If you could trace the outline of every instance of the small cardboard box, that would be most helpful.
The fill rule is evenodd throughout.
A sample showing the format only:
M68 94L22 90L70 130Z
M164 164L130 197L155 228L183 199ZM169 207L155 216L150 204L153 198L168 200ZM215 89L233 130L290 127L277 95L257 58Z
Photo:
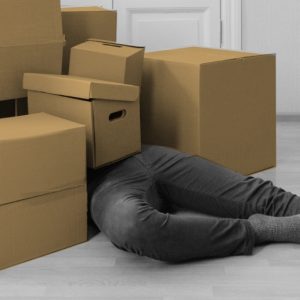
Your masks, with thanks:
M24 88L28 90L28 105L29 113L34 113L43 111L61 117L86 125L87 137L87 154L88 166L92 168L96 168L113 162L141 151L139 88L140 87L116 83L84 78L62 75L30 74L24 74Z
M59 0L2 0L0 11L0 100L6 100L26 97L26 91L22 89L22 80L24 72L43 72L57 74L61 73L64 38L62 30L62 24L60 2Z
M43 113L24 116L1 119L0 124L0 237L1 244L0 259L0 269L86 241L87 237L87 212L85 142L85 126Z
M0 205L16 201L66 189L81 185L85 183L85 169L86 165L85 160L86 155L85 146L85 126L46 114L41 113L28 116L24 116L0 119L0 175Z
M68 74L70 53L71 48L76 45L84 42L90 38L102 39L103 40L116 41L116 35L117 13L116 11L108 10L101 7L75 7L70 8L63 8L62 13L63 31L65 35L66 39L66 44L64 48L63 63L63 74Z
M87 203L86 186L79 186L73 188L43 195L15 202L5 205L0 205L0 239L1 243L0 260L0 269L6 268L65 248L87 241Z
M71 53L69 73L70 75L86 77L133 85L137 85L140 86L141 82L143 61L144 59L144 48L142 47L132 46L94 39L91 39L86 42L78 45L71 49Z
M141 101L142 143L158 144L172 147L181 151L201 156L244 174L250 174L276 165L276 106L275 69L276 59L274 55L264 55L249 53L195 47L147 53L145 57L143 83Z

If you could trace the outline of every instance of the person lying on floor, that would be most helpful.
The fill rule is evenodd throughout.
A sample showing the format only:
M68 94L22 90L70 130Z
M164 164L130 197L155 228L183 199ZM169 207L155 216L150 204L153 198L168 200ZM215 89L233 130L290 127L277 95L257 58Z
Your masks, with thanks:
M203 158L182 153L169 148L157 146L142 146L142 152L106 168L94 171L88 174L88 188L91 218L97 226L111 241L118 248L155 259L170 262L181 262L212 257L223 257L233 255L250 255L256 245L272 242L283 242L300 243L300 214L300 197L273 185L272 182L250 176L245 176Z

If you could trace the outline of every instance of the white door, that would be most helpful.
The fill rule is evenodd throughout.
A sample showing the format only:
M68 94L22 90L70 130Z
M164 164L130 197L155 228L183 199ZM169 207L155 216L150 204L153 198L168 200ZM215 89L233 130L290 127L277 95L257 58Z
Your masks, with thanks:
M117 37L119 42L132 44L146 46L147 51L176 48L196 45L201 46L219 48L221 42L220 27L220 0L113 0L113 8L118 11L118 30Z
M108 9L112 9L112 1L114 0L61 0L61 6L64 7L72 7L91 6L102 6Z
M277 58L277 113L283 115L300 115L300 0L291 0L287 1L281 0L243 0L243 26L242 30L243 36L242 40L243 50L249 51L275 53Z

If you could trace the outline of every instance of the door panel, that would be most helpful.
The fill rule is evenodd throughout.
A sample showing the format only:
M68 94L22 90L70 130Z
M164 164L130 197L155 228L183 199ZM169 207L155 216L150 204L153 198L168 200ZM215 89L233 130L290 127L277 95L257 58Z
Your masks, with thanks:
M147 51L176 48L195 45L199 45L209 47L220 47L220 0L125 0L114 0L114 7L118 12L118 41L125 43L136 44L146 46Z
M282 0L243 0L243 26L242 30L243 36L242 40L243 50L247 51L258 52L276 53L277 61L277 113L285 115L294 114L300 114L300 20L300 0L294 0L284 1Z

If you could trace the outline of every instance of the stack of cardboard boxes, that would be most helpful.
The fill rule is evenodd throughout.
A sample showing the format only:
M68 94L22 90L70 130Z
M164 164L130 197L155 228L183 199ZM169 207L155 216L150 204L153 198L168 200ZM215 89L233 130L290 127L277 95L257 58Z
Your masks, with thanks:
M85 124L87 132L87 155L88 167L95 168L111 163L138 152L141 150L140 118L140 86L144 53L144 48L123 45L111 42L96 40L90 40L72 48L70 62L70 75L52 75L28 73L24 75L24 88L28 90L28 103L29 113L45 112L77 122Z
M4 0L0 12L0 55L0 100L28 97L28 108L30 115L0 120L0 237L1 243L0 268L5 267L67 247L86 240L86 165L91 168L98 168L132 155L141 150L141 136L144 143L163 145L206 158L239 172L249 174L276 165L275 56L202 48L189 48L147 53L144 59L144 48L116 43L116 12L95 7L64 9L61 14L58 0ZM63 44L62 23L66 39L66 46L63 55ZM142 133L140 123L140 89L142 85L141 108ZM62 62L64 75L61 75Z
M26 97L26 92L22 87L23 72L46 72L56 74L61 74L62 55L64 43L64 39L62 26L60 5L59 1L46 0L42 1L32 0L21 0L17 1L7 0L2 0L0 12L0 111L0 116L4 117L13 116L19 107L19 113L24 113L24 100L13 101L16 99L21 99Z
M64 40L62 28L62 15L67 42L64 55L64 64L68 64L68 50L74 43L83 42L89 37L115 40L116 32L116 13L98 8L87 9L83 8L65 10L61 13L59 0L23 0L13 1L1 1L0 20L1 25L0 34L0 99L4 105L0 106L1 116L6 117L15 114L15 107L10 106L12 99L20 99L27 96L27 91L22 87L23 75L27 72L37 72L26 77L25 81L34 91L30 92L37 101L32 100L32 109L42 112L13 118L4 118L0 120L0 218L1 225L0 234L1 245L0 258L0 269L86 241L87 237L86 149L86 141L88 140L88 161L91 168L140 150L139 95L140 87L112 82L61 75ZM49 104L55 104L51 97L59 100L56 108L65 119L44 113L47 109L37 109L45 103L52 109L56 109ZM128 70L125 56L123 61L127 80L133 73ZM132 143L122 149L122 144L126 138ZM141 77L141 64L138 73L132 75ZM76 123L66 119L75 119ZM103 140L106 135L108 143ZM108 145L106 152L102 149ZM80 24L80 28L73 29Z
M63 63L63 74L68 74L69 68L70 52L72 47L73 47L84 42L89 38L93 38L111 41L116 41L116 30L117 16L116 11L107 10L101 7L80 7L76 8L62 8L62 15L63 31L65 35L66 39L66 43L64 48Z
M66 8L61 9L59 0L1 0L0 14L0 118L23 114L27 113L26 91L22 87L22 80L24 72L31 72L55 74L61 74L63 66L63 74L68 74L69 56L71 47L85 41L89 38L95 38L113 41L116 41L116 12L98 7Z
M0 269L43 255L86 241L87 237L87 209L85 143L85 129L83 125L75 123L43 113L11 118L4 118L0 120L0 238L1 245L0 258Z

